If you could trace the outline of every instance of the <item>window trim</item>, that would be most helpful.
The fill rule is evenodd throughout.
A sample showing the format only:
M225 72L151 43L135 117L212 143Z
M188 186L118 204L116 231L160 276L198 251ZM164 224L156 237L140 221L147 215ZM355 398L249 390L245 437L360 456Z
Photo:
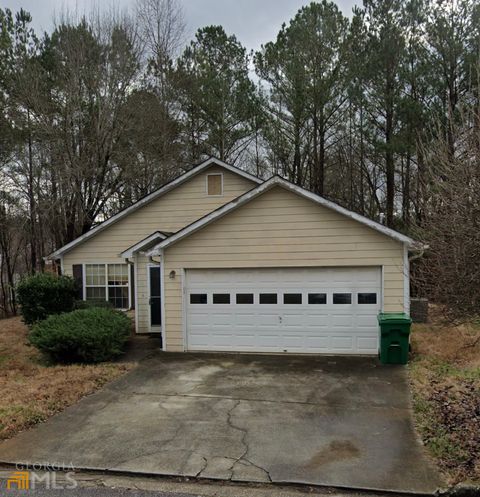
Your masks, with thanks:
M224 180L223 173L219 172L220 173L207 173L206 176L206 195L209 197L223 197L224 195ZM208 178L211 176L220 176L221 193L216 195L217 194L209 194L208 189Z
M128 286L127 284L128 292L128 308L115 309L122 311L127 311L132 308L131 295L131 272L129 268L130 264L123 262L112 262L108 263L102 262L90 262L82 264L83 301L86 301L87 286L86 283L86 266L91 265L101 265L105 266L105 285L88 285L88 287L105 288L105 301L108 302L108 287L125 287L125 285L108 285L108 265L123 264L127 265Z

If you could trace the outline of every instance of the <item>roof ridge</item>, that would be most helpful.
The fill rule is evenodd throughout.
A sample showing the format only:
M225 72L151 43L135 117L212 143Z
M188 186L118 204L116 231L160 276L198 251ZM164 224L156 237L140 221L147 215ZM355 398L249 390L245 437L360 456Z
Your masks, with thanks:
M401 233L346 208L317 194L298 186L282 177L278 175L274 175L261 184L202 217L181 229L171 236L158 244L146 253L149 255L158 255L162 249L174 244L177 241L186 237L210 223L223 216L267 191L274 186L278 184L300 195L350 218L400 242L410 246L416 244L413 239Z
M54 259L59 257L81 243L132 212L148 204L152 201L177 187L185 181L198 174L203 170L213 165L217 165L257 183L262 184L263 180L243 170L236 166L231 165L215 157L211 157L196 165L176 178L166 183L159 188L141 198L134 203L118 212L89 230L85 233L51 253L44 259Z

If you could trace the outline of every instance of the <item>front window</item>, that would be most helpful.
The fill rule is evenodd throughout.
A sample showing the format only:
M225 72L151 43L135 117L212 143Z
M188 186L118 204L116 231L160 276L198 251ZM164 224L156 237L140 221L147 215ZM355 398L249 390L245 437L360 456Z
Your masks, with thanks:
M117 309L127 309L129 306L129 273L127 264L85 264L85 292L86 300L95 301L95 300L108 301Z

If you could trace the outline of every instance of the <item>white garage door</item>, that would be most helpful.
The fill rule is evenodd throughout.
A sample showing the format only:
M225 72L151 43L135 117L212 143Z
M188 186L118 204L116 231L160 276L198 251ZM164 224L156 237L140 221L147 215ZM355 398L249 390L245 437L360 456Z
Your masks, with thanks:
M186 270L186 308L187 350L202 351L288 352L299 353L356 354L376 354L378 350L378 332L377 315L381 308L381 268L350 267L346 268L294 268L262 269Z

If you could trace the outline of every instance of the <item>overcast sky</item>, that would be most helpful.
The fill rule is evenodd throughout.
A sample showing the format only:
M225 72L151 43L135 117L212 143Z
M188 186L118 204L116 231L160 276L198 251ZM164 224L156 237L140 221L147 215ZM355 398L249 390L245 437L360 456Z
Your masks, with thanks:
M225 28L228 34L235 34L240 41L249 49L258 49L261 44L274 39L282 23L288 21L300 7L310 3L309 1L293 0L179 0L184 9L190 39L197 29L206 25L219 24ZM39 32L51 30L54 15L66 9L80 12L87 11L94 5L103 5L107 7L114 5L124 8L131 8L136 0L117 0L113 2L106 0L99 1L85 0L0 0L0 7L7 7L15 11L22 7L32 14L34 27ZM354 0L337 0L337 3L346 16L350 16L353 5L361 2Z

